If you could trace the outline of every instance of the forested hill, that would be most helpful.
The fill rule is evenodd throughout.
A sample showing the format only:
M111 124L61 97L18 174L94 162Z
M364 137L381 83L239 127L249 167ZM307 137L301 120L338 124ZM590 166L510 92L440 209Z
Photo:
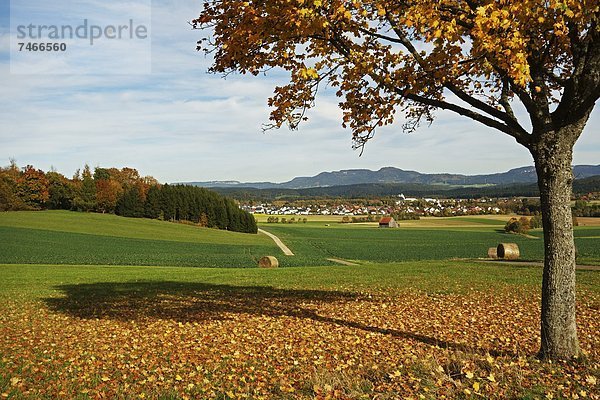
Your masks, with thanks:
M540 195L536 184L519 184L473 187L458 187L445 185L435 185L413 184L376 183L374 184L363 184L301 189L269 189L243 188L213 188L217 192L242 201L256 200L261 201L271 201L277 199L286 200L316 198L362 198L392 196L402 193L411 197L473 198L490 197L514 197L518 196L533 197ZM595 192L600 192L600 175L581 179L575 179L573 186L573 194L580 195Z
M245 183L233 181L188 182L189 185L211 188L231 188L250 187L260 189L299 189L366 184L393 184L447 185L503 185L535 183L537 179L535 168L531 166L512 169L506 172L482 175L467 175L446 173L428 174L391 167L385 167L375 171L364 169L353 169L327 172L323 172L311 177L297 177L287 182L280 183L264 182L251 182ZM600 165L575 165L573 169L574 176L578 179L600 175Z
M140 217L193 223L201 226L248 233L257 233L257 225L252 215L240 209L234 200L207 189L182 185L161 185L153 177L141 177L136 169L96 168L92 171L87 165L70 179L55 171L45 172L30 166L20 168L14 164L0 169L0 211L25 210L58 209L88 212L113 213L124 217Z

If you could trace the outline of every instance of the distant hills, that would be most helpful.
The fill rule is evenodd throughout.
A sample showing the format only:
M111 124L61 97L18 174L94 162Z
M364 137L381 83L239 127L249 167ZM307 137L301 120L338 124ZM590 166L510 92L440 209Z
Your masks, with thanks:
M364 169L356 169L326 172L310 177L297 177L287 182L280 183L266 182L210 181L206 182L185 182L185 184L210 188L220 188L239 189L243 188L264 189L296 189L323 188L357 185L378 185L403 184L433 186L473 186L529 184L536 183L537 179L535 168L530 166L513 169L506 172L481 175L467 175L443 173L435 174L425 174L414 171L410 171L392 167L385 167L375 171ZM600 175L600 165L578 165L573 167L575 178L580 179Z
M501 185L463 186L439 185L429 185L414 183L368 183L362 184L311 188L297 189L275 188L262 189L247 187L237 187L215 188L211 189L226 196L242 201L263 201L284 200L333 198L354 199L376 198L392 196L396 196L401 193L407 196L412 197L461 198L466 199L488 197L495 198L518 197L539 197L537 183L522 183ZM600 192L600 175L575 180L573 184L573 192L577 195L583 195L593 192Z

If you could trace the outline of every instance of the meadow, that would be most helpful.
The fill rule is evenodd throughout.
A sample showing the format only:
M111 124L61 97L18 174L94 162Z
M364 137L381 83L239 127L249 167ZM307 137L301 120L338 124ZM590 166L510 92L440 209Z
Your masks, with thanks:
M130 265L232 267L254 267L260 257L279 250L271 240L262 235L252 235L153 220L124 218L119 216L88 213L79 214L65 211L48 211L44 212L22 212L0 213L0 263L49 264Z
M507 237L520 239L528 258L535 259L541 239L509 236L498 231L504 223L487 218L422 221L425 225L388 231L367 225L349 226L321 220L300 224L262 224L263 228L280 236L298 255L285 258L265 235L247 235L164 222L121 218L107 215L51 212L44 213L0 213L0 397L19 399L145 399L360 399L599 398L600 362L600 272L591 270L578 270L578 331L585 357L572 362L548 363L538 361L541 267L488 263L469 258L469 251L452 248L487 247ZM254 268L213 268L217 266L255 266L254 257L265 252L300 265L270 270ZM587 240L593 242L586 256L596 259L593 246L600 236L597 227L579 227L576 233L579 246ZM330 265L331 256L358 261L354 266Z
M473 217L431 218L415 221L400 221L400 229L379 229L376 223L342 224L332 218L293 224L271 223L262 223L261 227L278 236L300 257L307 254L318 255L323 258L336 258L356 261L381 262L486 258L488 247L494 247L503 242L513 242L519 244L522 261L541 261L543 257L543 233L540 229L530 231L528 235L518 235L505 233L503 229L509 216L477 216ZM600 226L582 226L575 229L576 244L578 251L578 263L600 265Z
M486 258L488 247L493 247L502 242L515 242L520 246L522 260L539 262L543 257L543 238L541 230L533 230L528 236L505 234L503 228L508 216L429 218L417 221L402 221L399 229L379 229L376 224L340 224L340 217L320 216L310 217L308 223L281 224L259 223L260 227L280 237L296 256L288 257L265 235L253 235L229 232L176 223L143 219L133 219L101 214L80 214L64 211L14 212L0 214L0 263L11 264L140 265L159 266L212 267L255 267L262 256L271 255L278 257L281 267L333 265L331 258L353 261L357 263ZM579 263L600 265L600 226L581 226L575 232Z

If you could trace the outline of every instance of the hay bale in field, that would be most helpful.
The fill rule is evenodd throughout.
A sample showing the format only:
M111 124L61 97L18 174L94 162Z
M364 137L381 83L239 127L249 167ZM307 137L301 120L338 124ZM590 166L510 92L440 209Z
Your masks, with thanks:
M498 259L497 247L491 247L489 248L488 249L488 253L487 251L488 258L494 259Z
M272 256L265 256L260 259L258 264L260 268L278 268L279 264L279 263L276 257Z
M502 259L509 260L517 260L520 256L519 246L515 243L500 243L497 247L497 256Z

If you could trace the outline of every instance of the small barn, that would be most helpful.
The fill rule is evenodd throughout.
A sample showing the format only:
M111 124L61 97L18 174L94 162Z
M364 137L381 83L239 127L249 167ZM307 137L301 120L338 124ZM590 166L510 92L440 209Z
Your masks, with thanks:
M396 228L398 227L398 223L395 221L393 217L384 217L380 219L379 223L379 227L382 228Z

